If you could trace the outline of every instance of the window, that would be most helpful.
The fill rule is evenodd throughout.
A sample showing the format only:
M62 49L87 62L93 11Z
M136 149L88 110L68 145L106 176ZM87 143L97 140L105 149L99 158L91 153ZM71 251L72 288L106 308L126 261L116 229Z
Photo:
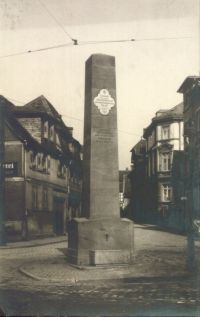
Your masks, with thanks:
M160 161L159 170L162 171L170 171L171 167L171 154L170 152L166 152L164 153L160 153Z
M56 145L58 148L61 148L60 141L59 137L57 133L55 133Z
M163 184L162 187L162 201L165 202L170 202L172 198L172 190L171 186L170 186L167 184Z
M36 167L36 157L34 153L34 152L31 151L30 154L30 168L33 169Z
M64 165L60 162L58 162L58 169L57 176L61 178L66 178L67 170L65 165Z
M41 155L39 154L37 154L37 168L40 167L41 163Z
M34 161L34 153L32 152L30 152L30 162L33 163Z
M152 174L155 174L155 152L152 152Z
M148 176L151 176L151 158L149 154L148 161Z
M44 123L44 138L48 139L48 121L47 121L45 122Z
M54 141L54 128L53 124L50 128L50 140L53 141Z
M69 143L68 146L70 152L74 153L74 147L72 143Z
M42 167L45 168L46 166L46 157L47 156L43 155L42 160Z
M47 188L43 188L43 209L46 210L48 209L48 189Z
M170 129L169 125L165 125L167 126L162 126L161 129L161 139L166 140L164 139L169 139L170 137Z
M43 155L42 160L42 165L43 171L46 171L47 165L47 159L45 155Z
M32 187L32 207L33 209L37 209L38 207L38 192L37 187L38 186L34 185Z
M47 170L49 173L51 165L51 159L49 155L47 158Z

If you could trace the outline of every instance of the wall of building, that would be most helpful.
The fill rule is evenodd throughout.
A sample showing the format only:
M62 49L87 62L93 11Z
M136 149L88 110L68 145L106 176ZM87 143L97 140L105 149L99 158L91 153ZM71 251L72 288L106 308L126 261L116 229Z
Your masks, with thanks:
M24 185L24 177L23 179L24 171L24 165L23 144L9 128L6 124L5 127L5 161L4 165L5 179L5 198L6 220L6 231L9 239L14 237L14 239L21 236L22 228L22 224L24 217L25 202Z
M156 128L156 132L158 145L161 145L164 140L161 133L162 127L163 126L169 125L169 137L170 138L166 139L168 143L174 146L173 150L183 150L184 148L183 126L184 127L183 121L178 121L180 122L171 122L167 124L163 123L164 124L159 124Z
M21 237L31 238L32 236L41 235L51 235L56 233L61 234L66 232L66 227L68 195L68 180L69 172L61 173L59 167L60 162L49 155L50 164L48 170L43 171L42 166L38 169L33 167L31 159L32 150L25 149L23 144L6 125L5 134L6 138L5 147L5 164L14 162L17 167L17 173L13 176L6 177L5 199L6 201L6 224L8 239L13 239L15 240ZM36 189L37 195L37 206L34 205L33 189ZM56 221L58 222L59 228L55 226ZM42 161L43 154L40 153ZM61 203L58 202L60 198Z
M36 236L43 236L55 234L60 235L66 233L67 229L67 221L76 216L80 209L81 201L81 175L80 144L72 136L72 128L68 129L55 109L42 95L32 102L19 109L17 106L7 107L5 125L5 159L4 168L6 175L6 191L5 195L6 205L6 224L8 236L15 240L21 237L29 239Z
M38 167L36 162L32 163L31 160L31 156L34 152L31 150L25 152L26 177L28 178L32 178L36 180L42 181L66 188L68 183L67 176L67 168L66 166L66 171L62 177L62 175L58 176L59 172L59 168L60 162L59 160L52 157L50 155L46 156L42 153L38 152L37 155L39 154L41 158L41 162L44 156L49 162L49 167L47 167L47 162L44 167L42 163L41 163Z
M152 123L144 130L144 136L147 142L146 149L146 177L145 181L146 195L142 195L142 188L139 189L139 179L137 182L135 190L137 191L137 203L143 196L145 203L145 215L143 217L144 221L156 223L166 226L172 226L174 214L176 216L177 207L173 199L172 169L174 157L174 151L184 151L184 138L183 134L184 126L181 112L182 110L181 104L173 108L173 113L169 110L162 111L159 116L157 115L152 119Z
M23 150L23 146L21 142L19 141L6 141L5 146L5 164L12 162L15 162L17 170L17 175L14 176L18 177L22 177L24 174L24 161Z
M67 205L68 195L68 190L67 186L69 181L67 168L63 175L60 174L59 169L60 162L55 158L48 156L49 165L45 164L45 169L41 164L37 166L37 161L35 166L31 160L32 150L28 150L25 155L26 169L26 203L29 235L38 233L39 234L62 233L66 232ZM55 226L55 221L59 222L60 230ZM42 162L43 154L39 153Z

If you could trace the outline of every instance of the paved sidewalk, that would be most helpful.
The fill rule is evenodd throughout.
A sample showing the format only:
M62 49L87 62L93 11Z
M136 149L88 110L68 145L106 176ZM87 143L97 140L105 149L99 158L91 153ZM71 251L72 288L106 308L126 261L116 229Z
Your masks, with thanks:
M0 249L12 249L23 248L34 247L39 246L52 244L56 243L65 242L67 241L67 235L63 235L61 236L49 237L36 239L25 241L9 242L4 246L0 246Z
M183 279L191 275L186 268L186 256L184 250L180 250L172 253L164 251L159 253L159 257L156 252L148 252L142 251L137 253L134 263L131 265L104 267L99 267L77 268L67 263L66 256L61 256L56 258L45 260L32 264L25 265L19 268L21 273L33 279L38 280L52 282L57 282L67 284L72 284L80 282L88 282L104 280L119 281L131 281L131 280L140 282L142 280L148 282L153 278L164 279L167 281L173 281L174 278Z
M163 231L162 229L156 226L148 225L141 225L135 224L134 245L135 243L135 257L133 265L121 266L78 268L71 265L67 262L67 236L55 237L10 243L6 246L0 247L2 259L8 258L17 260L20 265L19 271L30 279L47 282L65 284L72 284L80 282L98 281L103 280L120 281L125 280L149 281L153 278L164 279L167 281L174 278L178 278L185 279L189 274L186 267L187 260L186 249L187 244L186 237L182 235Z
M186 265L187 261L186 248L186 237L180 235L162 231L159 227L148 225L139 225L135 224L135 257L133 265L121 266L77 268L67 263L67 244L55 245L54 252L51 257L41 259L28 264L24 264L20 269L20 272L33 279L38 280L52 282L57 282L67 284L71 284L80 282L84 282L106 280L118 281L135 280L143 280L148 281L152 278L165 279L166 281L176 278L184 279L190 274L187 270Z

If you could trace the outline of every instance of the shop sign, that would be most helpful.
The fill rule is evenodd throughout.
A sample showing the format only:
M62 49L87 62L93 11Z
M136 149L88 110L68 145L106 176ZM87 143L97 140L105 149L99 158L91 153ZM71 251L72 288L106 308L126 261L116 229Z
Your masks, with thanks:
M16 177L18 173L16 172L18 172L17 169L17 162L6 162L3 164L4 168L4 173L5 177Z

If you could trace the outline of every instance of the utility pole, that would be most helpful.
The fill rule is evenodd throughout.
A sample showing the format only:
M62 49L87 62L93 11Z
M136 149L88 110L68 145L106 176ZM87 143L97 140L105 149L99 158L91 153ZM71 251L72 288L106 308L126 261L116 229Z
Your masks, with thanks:
M5 224L5 181L4 168L5 148L4 142L5 136L4 132L5 118L5 105L4 101L0 96L0 245L5 245L6 243Z

